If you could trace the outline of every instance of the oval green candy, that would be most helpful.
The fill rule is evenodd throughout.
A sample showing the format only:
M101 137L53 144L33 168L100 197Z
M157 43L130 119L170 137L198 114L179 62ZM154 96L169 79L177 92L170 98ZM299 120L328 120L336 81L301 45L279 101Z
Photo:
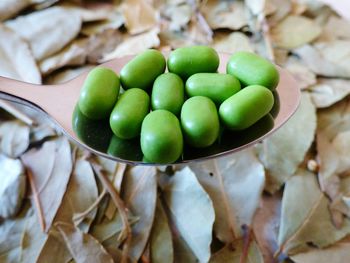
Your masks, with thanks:
M119 91L120 85L119 79L116 73L112 70L108 68L101 67L97 67L90 71L85 81L81 91L78 104L81 112L87 117L94 120L108 118L118 98Z
M183 149L183 138L181 130L180 124L176 116L172 113L168 111L164 110L157 110L148 114L145 118L142 124L141 135L141 148L145 158L148 161L154 163L172 163L179 159L182 153Z
M148 113L150 104L150 99L148 95L144 90L140 89L133 88L126 91L122 94L114 108L111 114L110 119L110 125L113 132L117 137L124 139L129 139L134 138L140 135L141 126L144 118Z
M253 85L245 88L240 91L232 96L222 103L219 109L219 114L221 120L225 126L232 130L241 130L245 129L249 127L255 123L264 116L272 109L274 102L274 98L272 92L268 89L262 86L257 85Z
M166 61L162 53L156 50L149 49L143 52L135 57L124 66L120 72L120 78L123 89L138 88L145 90L151 88L155 79L161 74L165 71Z
M151 99L152 109L155 110L162 109L167 110L171 112L176 115L179 115L182 106L184 102L184 86L183 82L181 78L175 74L171 73L164 73L157 78L154 83L152 91L152 95Z
M253 53L244 51L240 51L233 54L228 61L226 70L228 74L235 76L244 86L255 85L259 85L263 86L272 90L276 88L278 84L279 80L279 72L273 64L267 60Z
M220 126L217 110L215 105L209 98L201 96L197 96L189 99L185 102L182 108L181 113L181 123L185 139L190 145L196 147L201 148L209 146L213 144L216 140L218 138Z
M228 74L210 73L198 73L191 76L186 82L186 92L189 97L198 96L204 96L209 98L218 105L231 96L236 93L240 90L240 82L233 76Z
M181 78L186 79L192 75L196 73L205 72L216 72L218 68L219 64L219 57L217 53L213 48L206 46L192 46L186 47L179 48L171 52L167 62L169 72L172 72L180 76Z

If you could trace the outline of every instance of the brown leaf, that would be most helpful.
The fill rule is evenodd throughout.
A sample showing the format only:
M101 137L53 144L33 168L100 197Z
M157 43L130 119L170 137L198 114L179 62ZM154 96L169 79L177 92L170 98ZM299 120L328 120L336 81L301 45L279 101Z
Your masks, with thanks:
M307 88L317 83L316 76L312 71L299 60L294 57L289 57L289 58L286 64L284 65L287 70L291 73L298 83L298 84L302 90Z
M328 5L341 16L347 20L349 20L350 22L350 15L348 11L349 9L350 11L350 2L346 0L339 0L335 1L329 0L320 0L320 2L322 2Z
M78 76L84 72L88 71L95 67L94 65L87 65L85 66L84 66L76 68L71 68L60 71L56 72L58 73L53 73L48 76L45 80L45 84L51 85L56 84L64 83Z
M157 23L157 16L158 16L157 12L147 0L127 0L123 2L122 9L123 14L125 18L125 24L130 34L132 35L141 33L151 29L155 27Z
M157 191L156 169L153 167L149 167L135 166L126 173L122 186L123 191L122 192L123 200L125 200L125 204L132 213L134 215L140 218L139 221L132 226L132 238L130 247L129 256L134 260L138 260L141 256L149 238L153 222L155 212ZM147 203L147 209L144 208Z
M4 0L0 1L0 21L6 20L6 19L10 18L15 15L19 12L26 7L30 5L30 1L28 0Z
M339 16L332 15L328 20L326 24L323 28L323 31L319 39L319 41L326 42L337 40L341 40L350 39L350 21L347 21L338 17Z
M212 45L218 52L224 52L232 54L233 53L239 51L247 51L254 52L252 45L250 43L250 39L244 34L240 32L235 32L228 34L224 33L220 34L221 33L216 33L215 36L214 41Z
M6 41L0 41L0 58L1 62L0 67L0 75L6 77L24 81L36 84L41 84L41 77L37 66L34 59L32 52L29 47L28 43L23 40L20 36L8 28L0 24L0 39L6 39Z
M258 146L259 156L266 169L268 170L267 177L266 190L272 193L276 192L295 172L304 159L306 153L309 149L314 139L316 127L316 112L315 107L311 101L310 95L303 93L301 103L297 111L285 125L268 138L264 140L262 144Z
M35 58L41 60L53 54L61 49L73 39L79 33L81 25L81 19L78 13L59 7L53 7L46 9L23 16L19 17L13 20L4 23L9 27L16 32L22 37L29 42L31 48Z
M212 29L227 28L234 30L238 30L247 25L248 23L247 19L245 15L245 10L244 3L240 1L218 1L208 0L206 4L202 6L201 10L207 21L209 25Z
M64 193L65 193L72 169L72 163L69 141L63 137L56 140L44 143L43 147L39 149L33 149L21 156L21 158L26 168L30 170L33 176L35 187L38 192L38 196L43 213L44 221L46 226L45 230L47 231L50 227L63 198Z
M0 142L1 140L0 147L1 151L8 156L14 158L18 157L26 151L29 145L29 134L30 130L28 126L25 125L21 122L16 120L12 121L4 122L0 124Z
M293 49L308 43L314 40L320 35L321 31L321 27L317 25L314 21L305 17L299 16L294 16L290 15L274 27L272 28L271 33L273 41L278 47L289 49Z
M1 180L0 189L0 218L14 217L17 213L21 207L25 193L26 187L26 178L24 175L24 168L21 162L18 160L8 158L0 154L0 182Z
M114 262L112 258L103 247L99 242L90 235L83 232L77 228L72 225L62 222L58 222L56 225L66 244L72 256L76 262L81 263L79 262L90 263L112 263Z
M166 19L170 20L168 28L172 31L179 31L187 26L187 25L190 21L192 16L192 10L191 6L185 3L183 3L179 5L172 4L168 4L161 10L162 14Z

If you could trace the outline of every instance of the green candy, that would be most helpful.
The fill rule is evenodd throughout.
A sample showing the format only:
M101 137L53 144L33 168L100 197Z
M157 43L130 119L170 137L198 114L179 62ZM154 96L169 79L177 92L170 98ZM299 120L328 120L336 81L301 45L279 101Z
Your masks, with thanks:
M175 74L171 73L164 73L158 77L155 81L153 86L152 93L151 101L153 110L163 109L171 112L176 115L179 115L182 106L184 102L184 86L183 82L181 78Z
M260 85L272 90L276 88L278 84L279 80L279 72L273 64L267 60L255 54L250 52L241 51L233 54L228 61L226 70L228 74L235 76L244 86L255 85Z
M81 112L87 117L91 119L96 120L108 118L118 98L119 91L120 85L119 79L116 73L112 70L108 68L97 67L90 71L85 81L81 91L78 104Z
M213 144L216 140L218 138L220 127L219 119L216 107L215 105L209 98L201 96L197 96L189 99L185 102L182 108L181 113L181 123L184 134L185 139L191 146L201 148L209 146Z
M269 113L273 106L274 102L274 98L272 92L268 89L262 86L257 85L253 85L245 88L240 91L232 96L222 103L219 109L219 114L221 120L225 126L232 130L242 130L247 128L251 126L268 113Z
M142 122L146 115L148 114L150 105L150 99L148 95L145 91L141 89L134 88L126 91L122 94L114 108L111 114L110 119L110 126L114 134L118 137L122 139L129 139L134 138L140 135L140 133Z
M241 89L239 81L233 76L228 74L210 73L198 73L191 76L186 82L186 92L189 97L198 96L204 96L210 98L215 104L219 105L225 100L230 97Z
M176 116L172 113L168 111L164 110L157 110L148 114L145 118L142 124L141 135L141 148L145 158L148 162L155 163L160 163L164 164L168 163L172 163L179 159L182 153L183 149L183 138L181 130L180 124Z
M154 80L161 74L165 71L166 65L166 61L162 53L156 50L149 49L143 52L135 57L124 66L120 72L120 77L122 86L124 89L139 88L145 90L147 90L152 87Z
M169 72L175 73L185 80L192 75L196 73L205 72L216 72L218 68L219 64L219 57L217 53L213 48L205 46L191 46L187 47L179 48L171 52L167 62Z

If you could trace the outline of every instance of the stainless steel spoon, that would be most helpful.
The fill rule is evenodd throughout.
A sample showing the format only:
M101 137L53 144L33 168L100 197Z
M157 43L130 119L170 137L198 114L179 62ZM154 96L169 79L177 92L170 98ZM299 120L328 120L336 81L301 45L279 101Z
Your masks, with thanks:
M109 131L108 122L102 124L81 120L82 118L76 108L73 121L72 121L74 110L79 97L80 90L86 77L89 72L85 72L76 78L63 84L57 85L36 85L1 77L0 78L0 98L25 105L31 108L42 111L46 115L68 136L77 144L96 154L113 160L132 164L136 165L141 164L150 164L143 162L138 140L128 141L122 141L117 138ZM210 147L205 149L201 149L185 148L183 156L177 163L182 163L213 158L239 151L255 144L270 135L283 125L293 114L297 109L300 99L300 90L296 82L290 74L282 68L278 68L280 75L280 82L276 90L275 95L276 102L273 111L252 127L242 132L234 132L224 131L217 143ZM108 67L118 72L134 56L125 56L102 64L101 66ZM219 72L225 72L225 67L230 55L225 53L220 53L220 63ZM86 126L81 127L85 134L80 134L77 129L81 123ZM96 141L90 142L91 137ZM104 132L102 135L98 132ZM97 141L101 138L101 142Z

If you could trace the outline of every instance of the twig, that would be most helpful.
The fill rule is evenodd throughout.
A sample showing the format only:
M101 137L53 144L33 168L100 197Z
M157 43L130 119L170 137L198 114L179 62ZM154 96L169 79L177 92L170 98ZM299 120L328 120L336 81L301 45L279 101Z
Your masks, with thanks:
M45 232L46 226L44 217L41 204L40 201L38 192L35 185L32 173L29 168L28 170L27 168L27 173L26 173L28 177L28 181L29 181L32 192L32 196L34 200L35 206L36 204L38 214L39 222L41 226L43 232Z
M26 124L30 126L32 126L34 123L34 121L26 115L24 114L20 111L7 102L2 100L0 100L0 108L4 109L6 111L12 115Z
M120 197L119 194L108 179L103 173L99 171L98 167L94 164L92 164L92 166L99 179L102 183L110 195L116 206L120 214L123 223L124 229L126 236L126 240L123 246L123 249L121 263L127 263L128 261L128 256L131 242L132 234L130 225L128 219L127 213L127 209L123 201Z
M250 227L249 226L245 226L245 232L243 240L243 248L242 253L240 259L240 263L245 263L247 261L249 249L252 237L252 231Z

